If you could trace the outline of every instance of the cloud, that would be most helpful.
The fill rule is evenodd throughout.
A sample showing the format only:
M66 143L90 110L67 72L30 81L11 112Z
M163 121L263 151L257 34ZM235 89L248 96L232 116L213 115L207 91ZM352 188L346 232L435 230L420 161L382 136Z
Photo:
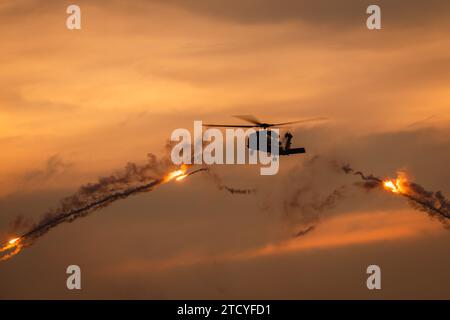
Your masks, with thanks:
M392 211L356 212L329 218L319 228L300 237L296 237L270 243L260 247L233 252L228 252L214 255L206 254L200 250L191 250L180 253L172 257L159 260L144 260L140 259L130 260L109 268L109 272L129 273L155 271L162 271L174 268L182 268L202 264L220 264L251 260L280 255L300 254L302 252L310 250L331 250L335 248L353 246L381 242L396 242L406 240L412 241L417 238L444 233L446 232L437 221L433 221L425 215L409 210Z
M376 212L359 212L340 216L328 219L327 223L323 223L318 231L305 238L296 238L273 244L257 249L237 255L238 258L255 258L274 255L295 253L301 251L313 249L326 249L344 246L350 246L374 242L393 241L421 236L432 233L441 233L446 232L439 223L431 221L430 219L422 214L413 213L408 210L388 212L384 211Z
M250 0L234 1L220 0L216 1L200 0L169 0L164 2L184 8L193 12L245 24L268 23L279 23L291 21L299 21L318 26L324 25L337 27L352 28L365 27L366 9L374 1L348 0L339 1L321 0L312 1L304 0ZM445 19L450 6L448 2L433 0L425 2L420 0L408 1L407 5L401 1L380 0L376 2L382 9L382 17L386 19L389 25L406 25L421 24L425 22L435 22L440 19Z

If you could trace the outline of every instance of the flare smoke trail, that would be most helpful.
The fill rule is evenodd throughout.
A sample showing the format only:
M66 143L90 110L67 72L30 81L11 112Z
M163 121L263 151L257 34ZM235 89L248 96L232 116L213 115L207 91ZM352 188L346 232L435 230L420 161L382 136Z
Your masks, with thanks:
M208 169L207 171L214 181L219 190L225 190L232 194L241 194L245 195L255 193L257 189L244 189L234 188L223 184L222 179L215 173Z
M358 175L363 181L362 187L367 190L370 190L379 187L381 187L396 194L406 197L413 208L426 212L431 216L440 220L446 227L450 227L449 223L450 215L450 203L440 191L434 192L428 191L423 187L416 183L408 181L404 172L400 172L398 178L394 179L387 179L383 180L371 174L367 176L363 172L354 170L348 165L343 165L342 170L347 174L351 174Z
M310 226L305 229L299 231L293 236L294 238L301 237L313 231L316 227L317 226L314 225Z
M163 160L157 161L153 155L149 154L149 162L143 166L139 166L135 164L128 164L124 173L100 178L98 182L94 184L89 184L82 186L76 194L62 200L59 209L47 213L45 217L28 231L21 236L11 240L4 246L0 250L0 261L6 260L18 253L24 248L30 246L39 238L58 225L65 222L71 222L97 210L105 207L118 200L128 198L129 196L152 191L155 187L173 180L179 181L200 172L209 172L209 168L201 168L187 173L188 166L183 165L177 170L171 171L159 178L154 178L153 174L157 173L164 169L167 171L170 166L168 162ZM241 190L221 185L220 184L219 189L225 189L232 193L237 193L246 194L245 190ZM217 183L218 176L214 175L214 179Z
M130 172L139 172L143 174L142 168L150 169L149 166L138 167L129 164L125 173L120 176L113 176L106 178L100 178L98 183L84 186L74 195L63 200L59 209L56 213L49 213L36 225L21 236L8 242L4 247L0 249L0 261L8 259L21 251L21 249L32 245L35 241L53 228L64 222L71 222L90 213L107 206L120 199L123 199L135 194L152 191L154 187L158 186L169 181L197 173L204 170L199 169L187 174L187 166L182 166L180 169L170 172L161 178L153 180L144 184L129 187L122 190L119 190L122 183L131 183L132 180ZM139 180L149 179L149 176L141 175ZM110 191L113 186L118 189ZM135 168L130 170L131 166Z

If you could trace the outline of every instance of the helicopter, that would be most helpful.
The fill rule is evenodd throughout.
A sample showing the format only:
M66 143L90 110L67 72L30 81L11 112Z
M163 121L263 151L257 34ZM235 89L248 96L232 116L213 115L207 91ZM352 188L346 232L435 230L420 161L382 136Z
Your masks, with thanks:
M251 125L239 125L217 124L204 124L205 127L230 128L256 128L256 132L250 133L247 138L246 146L251 152L256 151L262 151L271 154L272 152L272 138L279 134L269 128L276 128L281 126L301 123L325 120L326 118L321 117L309 118L301 120L279 123L270 123L262 122L252 115L235 115L234 117L251 123ZM292 143L293 135L288 130L284 135L284 137L281 142L278 138L278 155L288 155L305 153L306 151L304 147L292 148ZM260 139L267 139L267 144L259 144ZM253 144L250 144L250 141L257 141Z

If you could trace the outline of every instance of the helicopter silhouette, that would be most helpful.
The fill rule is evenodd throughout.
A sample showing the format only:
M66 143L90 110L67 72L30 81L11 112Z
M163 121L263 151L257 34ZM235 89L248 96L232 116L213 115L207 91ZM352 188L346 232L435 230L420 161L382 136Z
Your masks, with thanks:
M204 124L205 127L232 128L256 128L256 132L249 134L247 138L247 147L251 152L256 151L262 151L271 154L272 152L272 138L279 134L269 128L275 128L286 125L325 120L326 118L321 117L309 118L301 120L279 123L270 123L262 122L252 115L235 115L234 117L251 123L251 125L240 125L218 124ZM300 154L306 152L305 148L301 147L296 148L292 148L292 143L293 135L288 131L284 134L284 138L278 143L278 154L283 155ZM259 145L260 139L267 139L266 144ZM257 141L251 145L250 141Z

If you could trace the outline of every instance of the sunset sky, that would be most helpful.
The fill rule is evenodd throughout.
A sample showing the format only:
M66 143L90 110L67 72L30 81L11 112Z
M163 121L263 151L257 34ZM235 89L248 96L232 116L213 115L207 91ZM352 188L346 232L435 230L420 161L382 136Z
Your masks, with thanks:
M231 186L257 189L253 195L232 195L216 187L208 175L201 174L116 203L85 218L57 227L11 260L0 262L0 299L45 298L202 299L423 298L450 299L450 232L438 221L410 207L404 198L379 190L364 192L354 184L359 178L337 172L332 164L350 163L354 168L383 177L395 177L397 170L406 170L410 178L428 189L450 196L450 19L450 1L402 1L207 0L125 1L117 0L5 0L0 3L0 242L25 230L11 230L18 215L37 222L43 213L83 185L120 170L129 162L144 163L149 152L161 156L172 131L177 128L192 129L193 121L245 124L231 115L252 114L267 122L282 122L311 117L327 117L326 121L288 128L294 133L293 145L305 147L308 153L282 158L278 176L260 176L258 166L215 166L213 171ZM67 265L79 264L83 275L83 291L73 293L65 288ZM372 264L381 266L383 290L376 292L366 290L366 267ZM366 6L376 3L382 8L382 31L366 29ZM81 7L81 30L66 29L66 7L73 2ZM314 204L338 188L344 195L324 210L314 210ZM316 227L304 236L292 237L310 224Z

